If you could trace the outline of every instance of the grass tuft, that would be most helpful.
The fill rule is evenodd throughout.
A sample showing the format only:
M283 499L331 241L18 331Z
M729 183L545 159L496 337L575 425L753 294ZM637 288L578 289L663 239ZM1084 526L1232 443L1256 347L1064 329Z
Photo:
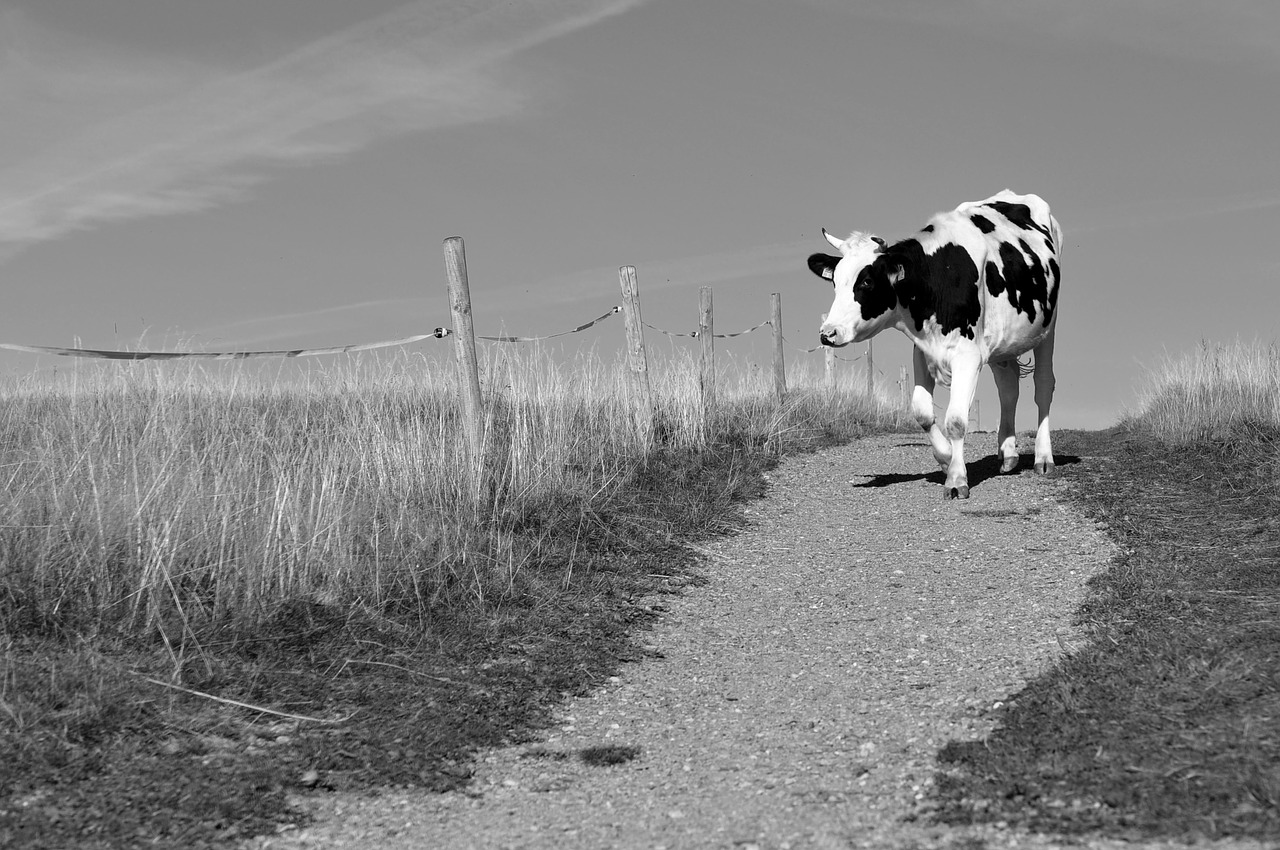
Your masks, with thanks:
M639 756L642 748L632 745L607 745L587 748L580 753L581 761L590 766L611 766L628 762Z
M1256 432L1265 433L1280 426L1280 351L1275 343L1237 342L1229 345L1202 343L1198 349L1182 357L1169 359L1147 377L1147 386L1140 396L1137 412L1126 417L1126 424L1166 444L1174 446L1195 446L1232 442Z

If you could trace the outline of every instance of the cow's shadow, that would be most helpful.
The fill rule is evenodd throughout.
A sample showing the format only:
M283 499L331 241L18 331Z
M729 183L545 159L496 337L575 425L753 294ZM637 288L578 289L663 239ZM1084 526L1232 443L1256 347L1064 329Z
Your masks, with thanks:
M867 474L868 481L852 484L856 488L881 488L910 482L923 480L940 485L944 484L946 476L942 469L930 472L914 474L893 473L877 474ZM993 454L967 463L969 486L975 488L986 480L1000 475L1000 456ZM1080 462L1080 457L1072 455L1055 454L1055 471ZM1020 453L1019 473L1030 472L1034 466L1034 453ZM921 446L927 452L928 446Z

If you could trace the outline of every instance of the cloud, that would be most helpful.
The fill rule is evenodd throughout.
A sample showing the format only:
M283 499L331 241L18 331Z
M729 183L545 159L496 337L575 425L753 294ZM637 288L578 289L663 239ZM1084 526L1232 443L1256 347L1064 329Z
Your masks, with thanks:
M502 63L524 50L628 10L641 0L525 0L521 2L421 0L305 46L269 64L236 72L160 57L142 57L43 29L13 10L0 15L0 106L4 118L0 149L0 261L29 244L111 221L195 211L233 200L267 177L271 166L300 165L349 154L394 134L488 120L520 111L528 95L502 77Z

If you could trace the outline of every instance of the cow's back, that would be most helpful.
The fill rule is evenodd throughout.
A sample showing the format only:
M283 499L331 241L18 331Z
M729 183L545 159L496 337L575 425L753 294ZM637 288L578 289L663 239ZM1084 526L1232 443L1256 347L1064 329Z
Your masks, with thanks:
M1035 194L1022 195L1006 190L983 201L962 204L952 215L961 216L982 234L985 248L980 277L984 298L984 335L992 358L1021 353L1031 348L1053 328L1056 312L1060 275L1059 254L1061 243L1061 231L1046 202Z

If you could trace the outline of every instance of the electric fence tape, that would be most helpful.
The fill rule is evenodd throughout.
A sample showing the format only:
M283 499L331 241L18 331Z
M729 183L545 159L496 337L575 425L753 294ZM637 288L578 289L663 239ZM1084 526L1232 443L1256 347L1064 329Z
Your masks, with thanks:
M448 328L438 328L431 333L394 340L322 348L258 351L216 352L130 351L34 346L0 343L0 348L28 353L111 360L159 360L190 359L231 360L264 357L278 357L291 358L344 353L404 345L431 338L442 338L452 333Z
M583 331L621 311L621 306L614 306L606 313L582 325L567 331L543 336L528 337L518 336L483 336L477 335L477 338L489 341L508 343L521 343L532 342L555 338Z
M806 349L794 348L793 350L802 353L813 353L828 347L826 346L820 345L815 347ZM864 355L858 355L857 357L851 358L843 357L838 354L834 355L835 359L845 362L856 362L862 359ZM784 343L786 340L784 335L784 337Z
M26 353L97 359L138 361L143 360L205 359L210 360L232 360L271 357L293 358L364 351L395 346L401 346L428 339L441 339L454 333L449 328L438 327L433 332L392 340L321 348L224 352L146 351L105 350L68 347L32 346L0 342L0 348ZM477 336L478 339L507 343L540 341L583 331L620 311L621 307L616 306L598 318L565 332L535 337L497 336Z
M660 328L643 321L644 326L667 336L696 338L700 335L698 331L686 332L674 332ZM729 338L741 336L755 331L772 324L769 319L755 326L742 331L727 334L719 333L713 334L713 338Z

